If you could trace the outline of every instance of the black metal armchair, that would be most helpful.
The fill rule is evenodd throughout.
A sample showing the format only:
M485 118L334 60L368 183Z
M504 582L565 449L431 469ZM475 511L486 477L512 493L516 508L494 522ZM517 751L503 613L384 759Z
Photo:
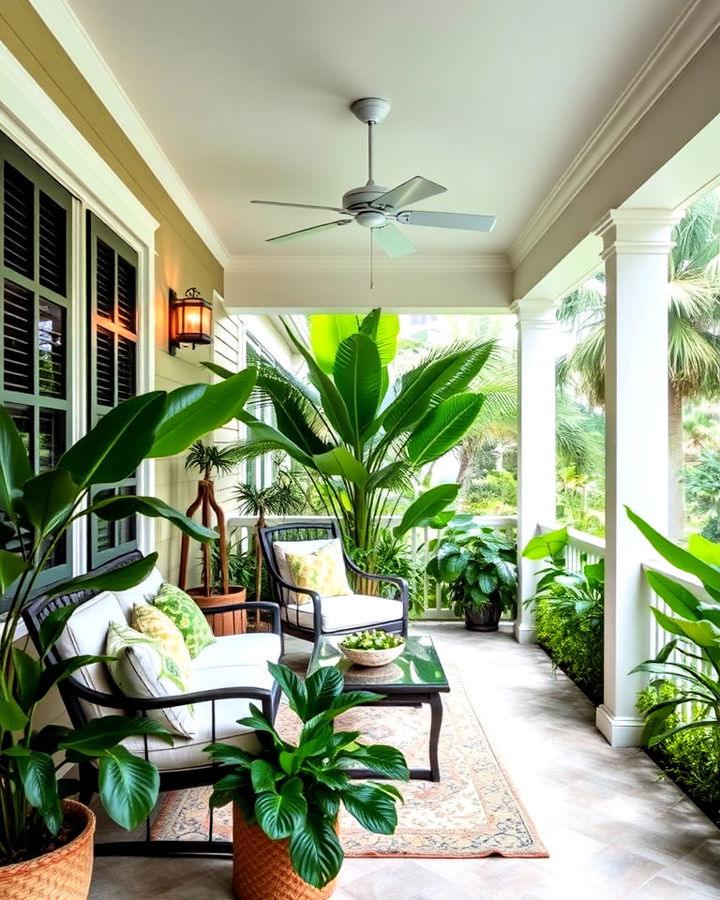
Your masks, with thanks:
M234 679L261 669L268 653L273 662L278 661L282 648L279 612L275 603L251 602L212 608L209 613L228 612L241 607L243 611L264 610L270 613L272 632L254 635L236 635L219 638L215 646L224 641L235 643L219 648L232 660L241 660L246 652L247 666L213 667L214 671L224 673L224 682L213 681L212 686L177 695L143 699L127 697L116 688L99 663L94 674L88 666L59 684L59 691L73 726L81 727L93 718L107 714L147 715L149 711L193 704L196 710L203 710L197 736L191 740L175 737L172 748L152 737L131 738L131 751L157 764L160 776L160 792L214 784L230 769L215 763L201 749L211 742L228 739L237 718L245 714L240 708L251 701L261 707L265 716L274 722L280 695L279 685L267 674L267 685L234 683ZM172 853L231 853L231 843L212 840L212 810L208 841L157 841L149 839L149 821L144 841L119 841L96 845L96 852L106 855L164 855ZM22 614L33 643L39 648L39 628L49 613L58 608L71 605L77 607L70 620L74 619L80 607L94 600L99 603L107 592L88 590L53 597L41 596L33 600ZM80 801L88 804L98 787L98 772L94 764L79 764ZM100 567L95 571L107 571L141 556L134 551ZM58 662L64 655L57 647L49 652L48 663ZM88 652L88 648L79 648L79 652Z
M300 522L260 528L258 534L264 560L267 568L273 601L279 606L282 629L286 633L315 642L323 635L344 634L371 628L377 628L406 635L408 626L408 583L401 577L364 572L354 564L343 548L342 555L351 586L362 587L364 583L387 583L395 587L397 598L389 598L374 594L357 592L346 596L334 597L322 597L314 591L296 586L281 569L275 545L279 544L281 548L296 542L309 552L332 540L338 539L342 549L342 538L338 524L332 520L325 522ZM298 595L309 598L303 602Z

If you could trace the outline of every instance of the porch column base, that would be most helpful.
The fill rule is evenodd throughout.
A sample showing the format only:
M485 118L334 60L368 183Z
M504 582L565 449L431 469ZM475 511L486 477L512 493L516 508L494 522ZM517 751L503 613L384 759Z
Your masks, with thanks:
M517 620L514 623L513 633L516 641L521 644L532 644L537 643L537 631L534 623L530 623L526 624Z
M641 738L645 720L639 717L631 717L615 716L606 705L602 704L596 709L596 726L612 747L636 747L641 746Z

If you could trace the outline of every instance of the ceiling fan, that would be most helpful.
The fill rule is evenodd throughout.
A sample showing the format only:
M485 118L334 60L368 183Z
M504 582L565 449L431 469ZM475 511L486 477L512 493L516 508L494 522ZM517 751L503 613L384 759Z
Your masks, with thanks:
M390 110L390 103L382 98L371 97L356 100L349 106L356 118L368 126L368 180L365 185L351 189L344 194L341 207L258 200L250 201L257 204L333 211L348 217L269 238L267 242L278 242L299 238L355 222L369 229L386 255L392 258L400 257L416 252L413 244L394 223L487 232L492 231L496 221L495 216L427 211L409 210L403 208L444 192L446 188L418 175L391 189L375 184L373 177L373 128L385 119Z

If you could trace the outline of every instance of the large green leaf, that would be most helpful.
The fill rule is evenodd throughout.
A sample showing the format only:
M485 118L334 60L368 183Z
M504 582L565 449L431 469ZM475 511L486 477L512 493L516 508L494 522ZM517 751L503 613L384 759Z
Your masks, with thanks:
M306 679L305 684L307 692L307 702L306 715L302 718L311 718L332 707L334 700L342 694L344 679L339 670L334 667L322 667Z
M379 785L370 783L363 783L350 785L343 794L342 800L347 810L363 827L372 832L382 834L393 834L397 825L397 811L395 799Z
M276 427L283 435L308 454L323 453L332 447L313 430L312 423L318 420L317 409L292 380L268 366L260 366L255 390L265 399L269 399L274 409Z
M153 443L155 429L163 416L167 399L165 392L155 391L126 400L110 411L82 438L64 453L57 466L71 473L76 484L81 488L90 485L118 482L130 475L147 455Z
M255 804L255 811L259 825L272 840L279 840L288 837L307 814L307 804L303 794L303 783L299 778L293 777L284 783L279 792L273 790L261 793L257 796Z
M369 474L365 466L344 447L338 447L328 452L313 457L316 467L322 474L329 476L339 476L354 484L362 487L368 482Z
M677 546L654 529L645 521L626 507L627 514L630 519L638 528L657 552L673 566L696 576L705 584L720 591L720 571L709 565L691 553Z
M16 696L21 707L25 713L29 713L38 698L38 691L41 675L41 666L39 661L17 646L12 646L12 663L15 674L16 688Z
M6 512L10 517L14 517L14 499L19 493L22 486L33 474L29 459L21 437L9 413L4 407L0 405L0 511Z
M561 529L537 535L530 540L524 549L522 554L525 558L538 560L546 558L554 559L562 553L568 545L569 539L567 527L562 527Z
M286 330L291 340L308 365L309 379L319 392L323 410L326 417L343 441L352 444L353 432L347 407L336 386L330 378L321 368L312 355L303 344L286 325Z
M355 334L343 341L338 348L333 370L333 378L347 408L356 440L358 443L370 423L374 420L381 400L382 372L380 357L377 346L370 338L363 334Z
M46 590L47 596L56 596L81 590L98 590L123 591L135 586L145 579L151 572L159 555L156 552L106 572L89 572L53 585ZM60 613L69 607L60 607L55 613ZM44 627L50 616L42 622ZM74 608L70 607L70 613Z
M99 791L104 808L113 820L127 830L131 830L139 825L147 816L156 804L159 787L159 775L157 769L149 762L135 756L123 746L118 745L99 760Z
M21 776L24 790L29 803L39 811L51 833L55 835L59 832L63 817L58 790L54 764L51 755L36 751L31 751L26 755L17 757L15 761Z
M121 495L100 500L92 506L89 511L106 521L114 521L126 518L131 515L137 514L149 517L160 517L166 519L176 526L183 532L195 540L206 543L216 540L218 536L217 532L199 524L158 498L145 496Z
M291 861L295 871L303 880L317 888L321 888L334 879L339 872L343 859L343 852L336 833L323 816L315 814L309 816L298 824L290 838L289 848Z
M118 715L106 715L89 721L83 726L70 732L60 744L61 748L92 757L100 755L114 747L128 737L139 735L154 735L172 746L173 738L166 728L148 717L136 718Z
M252 366L215 385L192 385L179 388L168 395L165 413L155 429L155 439L147 456L154 458L170 456L183 451L195 441L213 431L239 415L248 399L255 383L257 372Z
M69 471L62 468L50 470L32 478L25 483L22 490L22 504L28 519L41 534L49 533L70 514L80 490Z
M238 418L248 426L248 436L251 442L257 445L258 453L247 454L253 456L261 454L270 450L281 450L289 455L293 459L305 466L311 468L315 468L313 458L284 434L272 426L265 424L247 412L243 412ZM241 453L244 445L240 445Z
M309 316L311 347L316 360L325 373L332 374L338 348L342 342L352 335L359 333L365 334L373 340L378 349L382 366L386 366L395 358L400 324L398 315L383 313L377 308L361 320L357 315L349 314L330 315L322 314Z
M483 397L475 394L460 394L443 401L427 413L414 429L406 447L409 458L418 467L439 458L454 448L461 440L475 420L483 402Z
M696 621L699 617L696 611L700 603L693 593L664 574L652 571L646 571L646 580L654 592L665 601L673 612L691 621Z
M28 717L13 696L0 696L0 720L3 730L12 731L18 731L24 728L28 721Z
M341 755L340 759L347 758L351 759L353 764L359 764L389 778L397 780L409 780L409 770L404 756L397 748L379 744L369 746L357 745L351 752Z
M17 554L0 549L0 590L4 593L13 583L28 567L22 557Z
M708 564L717 568L720 567L720 545L714 542L709 540L700 534L694 534L689 537L688 544L688 551L695 556Z
M455 500L459 491L459 484L443 484L430 489L417 498L408 508L405 512L400 523L392 530L395 536L400 537L415 527L420 527L437 515L451 503Z
M306 684L291 670L286 666L268 662L268 671L278 683L287 698L290 709L297 714L300 719L306 719L308 697Z

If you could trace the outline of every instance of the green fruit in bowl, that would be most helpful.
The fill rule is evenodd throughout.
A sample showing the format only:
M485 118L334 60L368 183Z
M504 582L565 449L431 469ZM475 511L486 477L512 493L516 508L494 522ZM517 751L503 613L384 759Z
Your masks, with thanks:
M395 648L405 643L404 638L398 635L390 634L382 630L376 629L377 630L357 632L350 635L341 642L341 646L347 649L356 650L383 650Z

